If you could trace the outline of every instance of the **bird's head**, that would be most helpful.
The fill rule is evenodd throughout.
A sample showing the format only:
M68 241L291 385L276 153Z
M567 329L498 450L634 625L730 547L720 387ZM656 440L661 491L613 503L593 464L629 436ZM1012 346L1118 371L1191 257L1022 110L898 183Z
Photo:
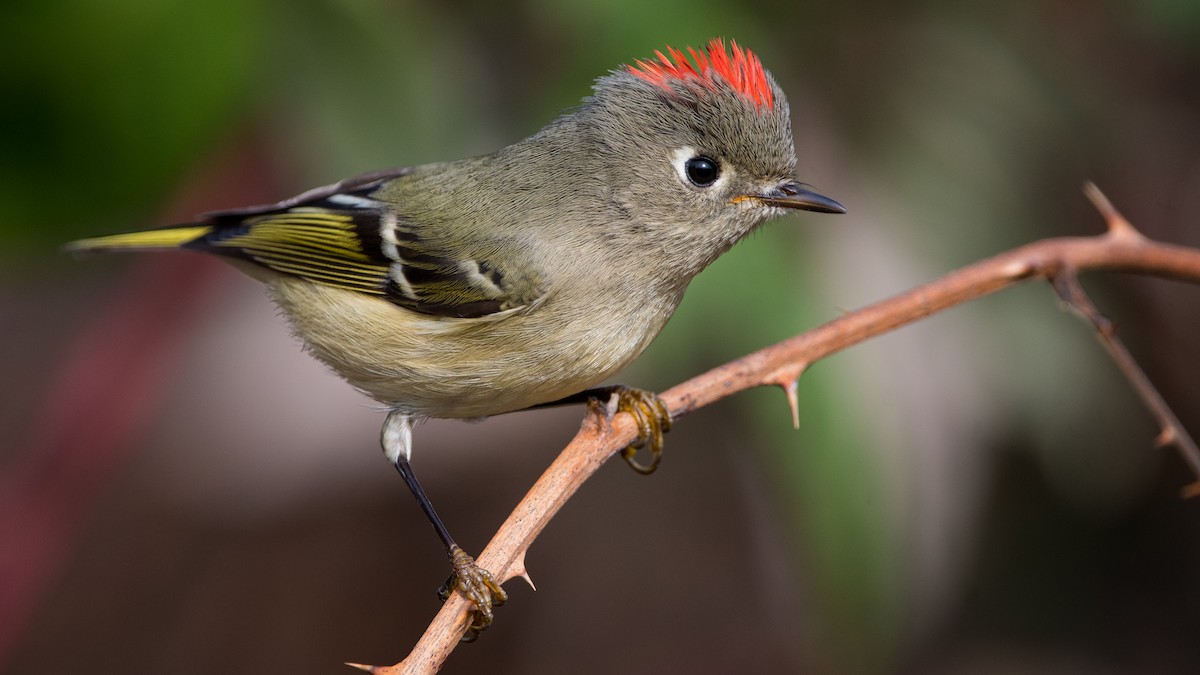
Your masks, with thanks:
M689 48L690 58L675 48L648 61L637 61L597 80L594 93L578 112L592 141L587 144L599 157L611 195L634 220L660 238L677 238L681 245L711 248L704 265L767 219L792 210L844 213L841 204L819 194L795 177L796 161L788 103L782 91L754 53L733 43L729 51L721 39L713 39L702 52Z

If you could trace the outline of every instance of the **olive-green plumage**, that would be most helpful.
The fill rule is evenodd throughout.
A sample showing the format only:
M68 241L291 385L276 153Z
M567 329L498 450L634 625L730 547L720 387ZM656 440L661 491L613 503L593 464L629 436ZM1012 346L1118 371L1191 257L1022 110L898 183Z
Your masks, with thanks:
M760 223L791 208L836 211L840 205L805 190L792 176L795 163L786 97L766 72L760 75L773 100L766 105L716 71L654 73L642 64L610 73L596 82L594 95L532 137L473 159L368 174L266 207L217 212L187 225L78 241L73 250L191 249L224 256L263 281L313 354L374 399L414 417L481 417L559 399L606 379L640 354L671 316L691 278ZM707 159L715 170L694 179L689 161Z
M206 214L193 224L75 242L70 248L83 251L185 248L223 256L263 281L311 352L354 385L408 420L424 417L471 418L501 413L563 398L607 379L641 353L672 315L692 277L765 220L793 208L838 212L842 207L797 183L788 107L782 91L764 70L749 85L716 68L685 71L638 63L599 78L592 96L533 136L488 155L463 160L373 173L314 190L275 205Z
M488 156L369 174L266 207L217 212L187 225L78 241L73 250L193 249L226 257L263 281L311 352L363 392L410 417L486 417L562 398L606 379L639 355L671 316L692 277L763 221L789 208L834 211L839 205L805 190L792 176L795 163L786 99L768 73L761 76L774 100L768 107L712 71L652 81L635 68L624 68L599 79L593 96L534 135ZM696 184L687 163L697 157L711 161L717 171L711 185Z
M842 206L797 182L788 106L782 92L753 54L715 40L689 60L679 51L615 71L597 80L593 95L534 135L488 155L452 162L376 172L312 190L278 204L205 214L192 224L77 241L68 247L79 252L184 248L224 257L263 282L309 350L350 383L390 408L381 436L384 449L425 510L453 560L453 582L478 608L469 636L491 623L492 609L507 597L497 583L455 544L415 478L410 465L412 424L423 417L475 418L563 399L603 381L637 357L666 324L692 278L766 219L794 209L842 213ZM650 418L668 415L652 394L622 389L622 408L634 412L647 432L656 459L662 426Z

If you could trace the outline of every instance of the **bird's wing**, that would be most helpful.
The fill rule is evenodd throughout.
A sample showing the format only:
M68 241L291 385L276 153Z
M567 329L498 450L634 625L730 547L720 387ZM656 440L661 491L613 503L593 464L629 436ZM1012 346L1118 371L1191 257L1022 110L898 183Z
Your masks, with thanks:
M186 248L241 259L283 274L299 277L313 282L380 297L416 312L448 317L477 318L505 314L536 302L544 292L535 270L512 260L494 261L446 246L444 237L427 226L402 216L387 204L371 197L386 182L409 174L412 169L396 169L357 177L307 192L277 204L208 213L195 225L208 226L202 235L182 245Z

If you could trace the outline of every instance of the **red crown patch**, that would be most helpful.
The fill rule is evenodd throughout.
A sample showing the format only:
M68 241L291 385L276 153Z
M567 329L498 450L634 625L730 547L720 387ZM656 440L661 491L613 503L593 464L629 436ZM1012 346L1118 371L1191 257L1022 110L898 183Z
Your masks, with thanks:
M748 49L743 50L735 41L731 41L732 54L728 53L722 38L713 38L705 51L699 52L688 46L692 61L680 50L667 46L669 56L659 51L654 52L659 60L639 61L626 67L631 74L668 90L670 81L692 79L706 86L713 86L716 77L720 77L736 91L759 107L773 107L773 93L761 63L756 55Z

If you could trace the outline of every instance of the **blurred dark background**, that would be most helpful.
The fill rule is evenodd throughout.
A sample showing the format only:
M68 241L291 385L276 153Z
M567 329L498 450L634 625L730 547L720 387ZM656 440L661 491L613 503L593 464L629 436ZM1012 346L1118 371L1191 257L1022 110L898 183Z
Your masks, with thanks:
M1090 179L1149 237L1200 246L1200 4L1192 1L983 3L608 1L436 2L231 0L49 0L0 6L0 382L0 673L343 673L342 661L392 663L405 655L439 605L433 593L447 571L436 539L378 449L379 411L303 354L256 284L216 261L183 255L73 259L58 250L69 239L177 221L206 210L267 202L365 170L480 154L529 134L587 94L593 77L664 47L730 36L757 51L791 98L802 178L849 207L846 217L794 216L771 225L702 274L665 334L621 380L655 390L972 261L1044 236L1098 234L1103 225L1079 190ZM1186 673L1200 660L1200 503L1176 498L1191 477L1175 453L1152 447L1157 429L1084 324L1060 309L1048 287L1030 283L819 362L800 382L800 431L793 431L779 391L751 391L680 420L659 473L643 479L616 462L604 467L542 535L527 559L538 593L516 581L493 629L452 656L448 672ZM510 415L473 425L433 421L416 432L415 466L461 544L476 552L579 424L580 409ZM1155 279L1089 276L1084 281L1187 427L1200 433L1200 289Z

